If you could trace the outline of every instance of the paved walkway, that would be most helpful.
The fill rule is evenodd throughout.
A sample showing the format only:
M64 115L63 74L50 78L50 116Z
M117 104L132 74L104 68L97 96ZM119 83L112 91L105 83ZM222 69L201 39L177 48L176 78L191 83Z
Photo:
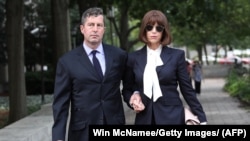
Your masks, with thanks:
M202 91L201 95L197 98L199 98L202 104L207 116L208 124L230 125L234 125L245 124L250 125L250 110L248 106L248 108L243 106L240 101L236 98L229 96L229 94L223 91L223 87L225 83L224 79L205 79L202 83Z
M241 105L239 101L235 98L230 97L226 92L223 92L222 88L225 83L224 79L213 79L205 79L202 83L202 93L198 97L198 98L202 104L207 116L209 126L210 125L250 125L250 109L247 109ZM34 113L29 116L22 119L0 130L0 141L51 141L51 129L53 122L52 114L51 103L43 106L42 109ZM126 121L127 124L133 124L135 113L125 105Z
M250 125L250 108L247 109L247 108L242 105L238 99L232 97L227 93L223 91L223 87L226 81L222 78L208 78L203 80L201 90L201 95L198 95L198 98L203 106L204 109L206 113L209 126L210 125L244 125L242 124L247 125L246 124ZM135 115L133 111L126 109L127 120L127 124L133 124L134 118Z

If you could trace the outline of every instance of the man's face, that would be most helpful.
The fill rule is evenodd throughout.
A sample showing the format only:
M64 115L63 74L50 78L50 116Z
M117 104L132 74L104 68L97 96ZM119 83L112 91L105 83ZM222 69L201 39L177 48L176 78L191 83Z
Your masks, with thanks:
M104 17L101 15L97 16L91 16L86 18L86 20L85 24L80 26L81 33L84 35L84 39L85 43L89 45L89 44L93 45L100 44L102 41L103 36L105 31L104 22Z

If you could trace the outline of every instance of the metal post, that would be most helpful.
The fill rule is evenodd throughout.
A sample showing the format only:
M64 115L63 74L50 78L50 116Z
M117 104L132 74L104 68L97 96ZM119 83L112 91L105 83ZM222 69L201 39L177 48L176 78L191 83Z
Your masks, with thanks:
M76 47L76 37L77 31L77 27L76 26L72 29L71 33L72 37L72 49Z
M41 47L41 103L43 104L45 103L45 99L44 96L45 92L44 77L44 42L46 35L46 30L47 30L45 26L44 25L40 25L39 28L39 35Z

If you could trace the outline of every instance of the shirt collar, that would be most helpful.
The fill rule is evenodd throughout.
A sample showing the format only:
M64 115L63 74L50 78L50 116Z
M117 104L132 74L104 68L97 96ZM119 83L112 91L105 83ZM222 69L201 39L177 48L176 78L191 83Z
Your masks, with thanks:
M84 43L83 42L83 47L88 55L90 55L93 50L93 49L88 46ZM100 43L99 46L94 50L97 50L100 54L104 54L103 47L102 43L101 45Z
M149 53L150 52L154 52L158 54L159 56L160 54L162 49L162 45L158 45L160 46L155 50L150 49L147 45L147 52Z

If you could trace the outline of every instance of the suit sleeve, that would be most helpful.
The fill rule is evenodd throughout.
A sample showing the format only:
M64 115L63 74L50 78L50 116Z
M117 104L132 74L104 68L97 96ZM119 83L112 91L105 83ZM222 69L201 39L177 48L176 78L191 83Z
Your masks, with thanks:
M191 110L194 114L198 116L199 120L202 122L206 122L206 116L202 106L199 100L198 100L195 92L190 81L188 74L186 70L185 53L183 50L180 55L180 57L178 63L178 72L177 70L178 80L180 85L180 89L183 96L183 97L189 106Z
M70 102L70 98L71 88L69 75L65 68L65 64L64 66L62 59L61 61L60 59L57 65L56 76L55 80L54 93L54 98L52 107L53 109L53 113L54 123L52 129L52 141L61 140L65 140L66 129L68 114Z
M125 76L123 80L123 87L122 92L124 100L129 107L132 108L130 105L129 100L130 102L130 98L135 90L137 90L136 88L135 81L134 83L135 77L133 71L133 62L134 62L132 54L128 54L128 57L125 70Z

